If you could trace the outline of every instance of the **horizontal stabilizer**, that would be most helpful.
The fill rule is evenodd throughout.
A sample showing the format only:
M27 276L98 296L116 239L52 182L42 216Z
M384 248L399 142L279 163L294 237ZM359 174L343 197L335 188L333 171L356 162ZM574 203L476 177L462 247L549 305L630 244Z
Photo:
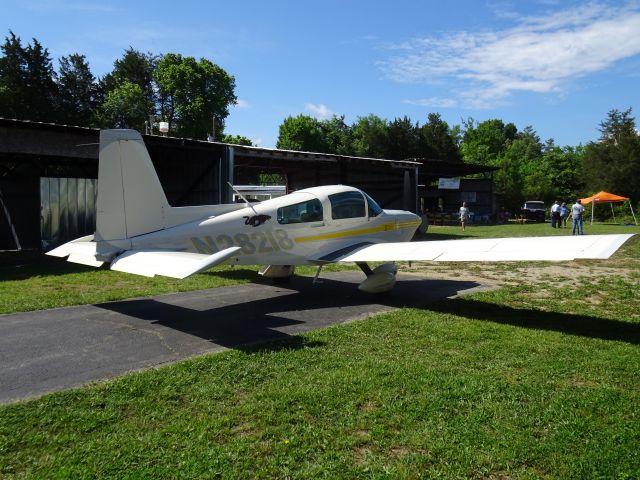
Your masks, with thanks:
M531 237L457 240L383 243L366 246L353 253L347 254L335 260L339 262L410 261L473 261L484 262L507 261L564 261L578 259L607 259L634 234L617 234L615 235L598 235Z
M93 235L88 235L64 244L46 253L47 255L59 257L68 257L67 261L71 262L95 267L99 267L104 263L95 259L96 251L96 244L93 240Z
M130 250L120 255L111 263L111 269L128 273L151 277L158 275L181 279L208 269L225 261L236 254L242 248L238 247L231 247L211 255L165 250Z

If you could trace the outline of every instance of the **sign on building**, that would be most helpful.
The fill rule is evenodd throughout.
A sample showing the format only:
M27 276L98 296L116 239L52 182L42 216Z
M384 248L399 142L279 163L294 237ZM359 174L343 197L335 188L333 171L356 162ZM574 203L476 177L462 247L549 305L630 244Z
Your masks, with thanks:
M438 187L440 189L451 189L458 190L460 187L460 179L450 178L439 178Z

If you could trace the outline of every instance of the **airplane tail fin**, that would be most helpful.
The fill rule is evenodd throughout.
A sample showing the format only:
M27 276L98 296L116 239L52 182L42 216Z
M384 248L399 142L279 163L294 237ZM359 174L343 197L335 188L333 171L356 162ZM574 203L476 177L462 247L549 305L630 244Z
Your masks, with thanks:
M133 130L101 130L100 135L99 168L97 210L96 241L107 241L123 240L139 235L167 228L167 218L170 208L164 192L140 134Z

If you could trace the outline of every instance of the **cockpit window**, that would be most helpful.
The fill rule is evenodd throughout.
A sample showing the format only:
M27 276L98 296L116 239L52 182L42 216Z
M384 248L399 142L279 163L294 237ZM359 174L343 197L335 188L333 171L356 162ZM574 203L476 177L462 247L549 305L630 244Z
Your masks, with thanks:
M317 199L312 199L307 201L279 208L277 211L277 220L280 224L303 223L318 221L323 221L323 211L321 202Z
M363 192L367 200L369 207L369 217L375 217L382 213L384 211L383 210L374 199L364 192Z
M331 204L332 216L333 219L340 219L364 217L366 211L364 198L360 192L354 191L350 191L329 195L329 199Z

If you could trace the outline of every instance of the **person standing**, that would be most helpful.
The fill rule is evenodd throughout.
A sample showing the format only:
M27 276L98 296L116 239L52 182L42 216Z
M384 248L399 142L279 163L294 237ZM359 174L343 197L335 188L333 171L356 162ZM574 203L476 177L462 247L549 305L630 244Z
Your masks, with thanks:
M462 228L462 230L465 230L466 224L469 220L470 216L470 212L465 201L462 205L460 208L459 212L459 216Z
M558 201L555 201L550 210L551 222L552 229L557 227L560 228L560 205Z
M567 226L567 220L569 215L569 211L567 207L565 202L563 202L560 207L560 215L561 223L559 226L563 227L561 228L566 228Z
M585 210L579 198L572 207L572 213L571 211L572 219L572 235L575 235L578 229L579 235L583 235L583 215Z

